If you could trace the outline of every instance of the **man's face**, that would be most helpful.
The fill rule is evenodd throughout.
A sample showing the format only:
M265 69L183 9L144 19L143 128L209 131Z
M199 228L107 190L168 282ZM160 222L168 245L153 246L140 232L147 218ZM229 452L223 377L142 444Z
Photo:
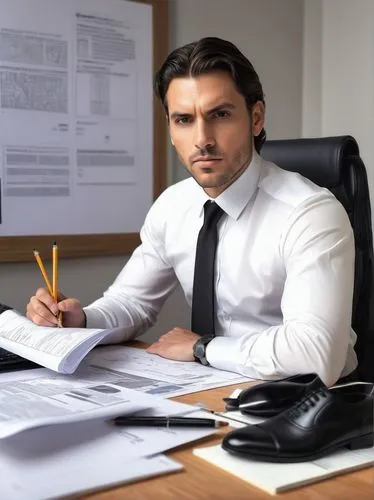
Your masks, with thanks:
M252 157L253 136L259 134L263 127L264 121L264 107L262 102L257 102L249 113L244 98L237 90L233 81L228 73L221 71L217 71L197 77L182 77L173 79L170 84L166 95L169 115L169 128L171 140L175 147L181 161L197 182L213 198L219 195L233 182L238 178L247 167Z

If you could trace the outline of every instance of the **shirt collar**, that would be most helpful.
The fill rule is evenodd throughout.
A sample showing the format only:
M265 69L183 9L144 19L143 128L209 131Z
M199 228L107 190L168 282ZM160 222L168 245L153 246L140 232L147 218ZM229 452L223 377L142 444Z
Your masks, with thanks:
M253 150L252 158L250 163L246 169L239 178L214 200L229 216L235 220L237 220L247 204L252 197L257 188L260 172L261 162L261 158L255 150ZM196 201L200 217L203 213L203 207L206 201L211 199L201 187L199 190L198 198Z

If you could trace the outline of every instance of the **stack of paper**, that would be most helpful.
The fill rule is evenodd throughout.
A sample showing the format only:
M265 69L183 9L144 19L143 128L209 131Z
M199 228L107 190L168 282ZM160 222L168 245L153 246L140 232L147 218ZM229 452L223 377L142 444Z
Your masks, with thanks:
M86 458L85 462L80 462L71 458L64 463L60 463L58 467L53 467L43 464L42 470L37 460L34 465L30 459L27 466L21 464L5 465L0 461L1 476L0 487L0 498L8 500L39 500L60 499L67 496L86 493L134 481L148 478L153 476L177 471L183 468L181 464L163 455L159 455L148 458L141 458L134 461L127 461L117 460L113 457L113 461L105 463L97 460L97 456Z
M144 350L126 346L106 346L91 351L83 362L82 367L101 369L103 373L110 373L118 375L118 380L124 387L135 388L140 391L160 395L164 397L171 397L198 392L209 389L247 382L252 380L237 373L221 370L195 363L169 360L149 353Z
M167 450L214 433L215 429L148 427L117 427L100 419L34 428L0 440L0 498L5 500L43 500L112 486L164 473L182 469L182 465L159 454ZM195 407L154 397L154 408L136 413L143 415L187 415L195 416Z
M126 347L102 347L96 352L91 354L72 376L57 374L45 369L39 369L0 374L0 399L1 415L0 438L37 426L100 418L107 418L136 411L154 406L156 395L161 400L166 396L192 392L219 385L226 385L232 381L232 374L206 367L194 367L192 363L174 362L149 354L142 350ZM205 369L202 373L199 368Z
M15 310L8 310L0 314L0 347L10 351L52 370L62 373L69 374L73 373L87 353L104 339L118 334L118 329L63 328L38 326Z
M328 477L370 466L374 464L374 447L355 451L343 450L323 458L310 462L286 464L261 462L233 456L225 451L219 445L217 446L193 449L194 454L255 486L273 494L321 480Z
M196 407L171 401L158 396L142 393L122 387L119 375L97 369L81 370L75 376L65 376L51 373L46 368L21 372L5 373L0 376L0 470L1 474L0 489L0 500L41 500L55 498L132 481L157 474L179 470L182 466L159 454L167 450L214 433L216 429L210 428L121 427L112 425L107 419L120 414L165 415L195 415Z
M180 466L159 455L167 450L204 437L214 433L216 429L113 427L104 420L123 414L132 414L140 411L153 415L184 415L188 412L195 416L196 408L167 400L164 398L247 380L239 375L189 363L166 360L134 348L116 346L100 348L90 353L73 375L67 375L55 373L45 368L0 374L0 473L0 499L8 500L60 498L66 495L113 485L160 473L177 470ZM6 333L19 339L18 334L26 336L28 332L15 329ZM49 337L50 348L59 346L62 339ZM37 334L29 341L35 342L34 349L38 349ZM47 338L40 338L41 345L46 346Z

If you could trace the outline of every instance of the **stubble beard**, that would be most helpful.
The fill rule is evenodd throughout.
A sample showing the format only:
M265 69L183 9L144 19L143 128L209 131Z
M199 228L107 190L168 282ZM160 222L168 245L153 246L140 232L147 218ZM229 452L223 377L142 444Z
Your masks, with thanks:
M187 171L202 188L218 188L227 185L227 187L237 180L247 168L251 160L249 151L244 158L244 154L240 150L234 158L235 165L241 165L234 172L222 173L218 177L212 178L210 176L206 179L202 179L194 173L192 168L192 166L190 170L182 161L182 164ZM204 175L208 175L210 174L215 175L215 171L213 168Z

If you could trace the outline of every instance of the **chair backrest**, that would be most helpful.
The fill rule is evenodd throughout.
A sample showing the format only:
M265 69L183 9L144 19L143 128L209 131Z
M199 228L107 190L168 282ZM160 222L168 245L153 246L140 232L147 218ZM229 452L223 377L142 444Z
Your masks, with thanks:
M352 317L352 326L357 335L357 342L355 347L358 358L360 380L374 382L374 272L373 243L370 200L366 170L360 157L358 144L352 136L338 136L324 138L280 140L266 141L261 151L261 155L286 170L298 172L320 186L328 188L342 204L348 213L354 231L356 252L355 263L355 275Z

